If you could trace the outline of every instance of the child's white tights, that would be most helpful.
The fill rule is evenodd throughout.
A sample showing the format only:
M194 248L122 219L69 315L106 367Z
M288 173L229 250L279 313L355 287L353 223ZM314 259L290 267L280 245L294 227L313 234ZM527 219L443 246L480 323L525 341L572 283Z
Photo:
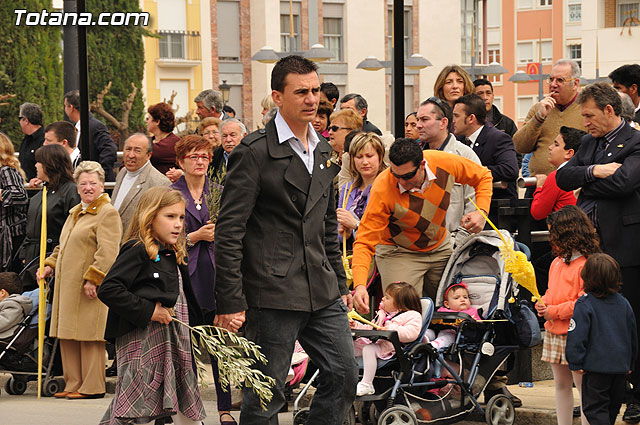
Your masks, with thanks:
M551 363L553 373L556 392L556 409L558 425L571 425L573 421L573 410L574 402L572 385L574 382L581 398L582 375L576 372L572 372L567 365L563 365L555 363ZM587 420L582 412L581 419L582 425L589 425Z
M448 347L455 341L456 334L455 330L451 329L444 329L440 331L436 337L434 329L427 329L426 336L433 347L434 346L436 349Z
M375 373L377 368L376 344L369 344L362 347L363 369L363 376L361 382L372 384L375 377Z

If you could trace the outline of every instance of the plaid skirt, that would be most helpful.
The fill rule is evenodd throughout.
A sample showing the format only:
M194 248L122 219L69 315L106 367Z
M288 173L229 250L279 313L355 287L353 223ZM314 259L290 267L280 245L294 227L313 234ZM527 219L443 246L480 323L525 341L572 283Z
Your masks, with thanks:
M564 365L568 365L565 354L567 334L553 334L547 331L544 335L543 347L541 360L546 362Z
M138 328L116 339L116 351L118 379L114 398L99 425L127 425L152 422L157 419L174 415L179 411L193 421L201 420L206 416L200 395L193 363L189 329L175 321L167 325L152 321L145 329ZM185 323L189 323L187 306L182 289L182 279L178 270L180 292L174 310L177 318Z

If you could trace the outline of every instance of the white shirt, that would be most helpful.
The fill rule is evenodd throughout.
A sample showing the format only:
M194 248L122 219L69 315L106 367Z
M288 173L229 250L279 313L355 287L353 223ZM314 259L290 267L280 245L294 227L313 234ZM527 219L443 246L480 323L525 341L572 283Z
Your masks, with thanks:
M288 141L290 146L302 161L310 174L312 174L314 165L314 157L313 153L319 141L319 139L311 123L308 124L307 136L308 146L307 150L302 143L294 134L278 110L275 118L274 118L279 140L279 144L281 144Z
M80 120L75 123L75 127L77 131L76 136L76 147L79 146L80 136L81 124Z
M114 200L113 206L118 211L124 199L135 183L139 175L150 163L148 160L144 165L137 170L133 172L129 172L126 168L120 172L125 172L124 176L119 189L117 196Z
M70 155L71 163L74 164L76 160L79 156L80 155L80 151L78 147L76 146Z
M470 147L473 148L477 139L478 138L480 133L484 127L484 125L480 127L467 138L470 140Z

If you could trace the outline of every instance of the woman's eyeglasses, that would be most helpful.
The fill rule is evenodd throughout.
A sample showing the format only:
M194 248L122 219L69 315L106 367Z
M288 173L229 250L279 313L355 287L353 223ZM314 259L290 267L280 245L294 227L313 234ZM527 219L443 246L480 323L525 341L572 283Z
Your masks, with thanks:
M352 128L342 127L335 125L328 127L329 130L335 132L342 129L343 130L349 130L349 131L353 130Z
M190 155L186 155L182 158L185 159L190 159L190 160L195 162L199 160L200 159L204 161L209 161L211 160L211 156L207 154L194 154Z

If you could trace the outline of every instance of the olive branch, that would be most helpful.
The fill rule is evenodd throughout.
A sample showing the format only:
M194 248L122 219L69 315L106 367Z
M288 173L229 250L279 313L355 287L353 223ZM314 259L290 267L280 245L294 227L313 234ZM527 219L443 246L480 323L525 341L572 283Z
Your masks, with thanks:
M216 223L220 209L222 192L224 187L223 185L226 172L226 168L216 173L211 169L208 176L209 182L209 192L204 197L209 212L211 223Z
M191 326L173 317L173 321L177 322L190 329L192 346L200 386L207 387L204 377L207 372L204 364L199 357L205 348L217 362L219 370L219 381L224 390L232 383L243 383L245 388L249 388L258 396L262 409L266 411L266 403L270 401L273 395L271 388L275 386L275 379L252 367L257 362L267 365L267 359L260 351L260 346L223 328L209 325Z

